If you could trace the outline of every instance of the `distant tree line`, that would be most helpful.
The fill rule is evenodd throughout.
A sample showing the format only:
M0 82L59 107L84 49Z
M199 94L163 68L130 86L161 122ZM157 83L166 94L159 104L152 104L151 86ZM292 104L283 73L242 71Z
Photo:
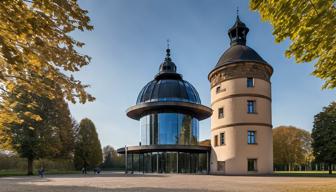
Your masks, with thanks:
M331 175L332 171L336 169L336 102L332 102L329 106L323 108L323 111L314 116L314 126L311 134L305 130L290 126L281 126L273 129L273 144L274 166L275 170L323 170L327 169Z

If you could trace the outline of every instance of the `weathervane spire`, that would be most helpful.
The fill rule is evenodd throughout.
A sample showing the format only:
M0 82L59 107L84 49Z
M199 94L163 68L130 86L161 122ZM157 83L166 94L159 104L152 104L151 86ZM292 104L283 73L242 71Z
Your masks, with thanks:
M239 6L237 6L236 10L237 20L239 20Z
M167 44L166 55L166 59L170 59L170 47L169 49L170 44L170 40L168 38L167 40Z

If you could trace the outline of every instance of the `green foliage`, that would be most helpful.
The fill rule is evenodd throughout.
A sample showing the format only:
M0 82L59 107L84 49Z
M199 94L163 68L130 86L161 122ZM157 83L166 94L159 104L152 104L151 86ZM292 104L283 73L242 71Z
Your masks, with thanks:
M312 131L312 137L314 140L312 144L313 149L315 157L316 157L316 161L321 162L332 164L332 163L336 163L336 102L332 102L329 106L323 108L323 111L316 115L315 114L314 121L314 127Z
M281 126L273 129L273 149L274 163L280 165L290 165L288 166L303 164L308 164L313 160L311 147L312 139L309 132L292 126Z
M64 97L72 102L76 102L76 98L82 103L95 99L90 94L86 93L85 89L88 85L84 85L73 77L73 73L78 71L90 62L90 57L76 52L85 44L72 38L69 34L76 30L92 30L93 28L89 23L90 19L87 15L87 11L80 8L76 0L1 0L0 6L0 80L3 84L2 89L10 91L14 85L20 85L37 94L42 94L52 98L57 95ZM57 89L44 81L40 81L38 77L42 77L55 82Z
M104 155L103 168L106 169L119 169L124 168L125 161L122 155L119 155L113 147L108 145L103 148L103 157Z
M27 166L27 160L16 155L12 156L10 156L0 155L0 171L5 172L26 172ZM69 171L74 170L73 161L70 159L40 159L35 161L34 162L34 166L37 170L38 169L42 166L44 167L46 171L56 170L61 171Z
M101 164L103 160L103 156L101 146L96 129L94 124L90 119L86 118L85 118L83 119L82 119L79 126L79 130L77 135L75 147L75 155L74 160L75 166L77 169L81 169L83 167L93 168Z
M336 41L335 29L336 23L336 17L335 0L279 0L250 0L250 8L260 13L262 19L271 23L276 42L280 42L289 38L292 42L290 46L286 51L285 55L288 57L295 57L297 63L310 62L315 62L315 69L313 75L322 79L325 81L323 88L336 88L336 49L335 45Z
M73 151L74 140L73 127L67 103L61 98L50 99L47 97L40 96L21 87L14 87L11 93L3 94L4 104L0 109L0 117L2 112L7 109L6 104L15 103L15 105L11 104L11 108L21 121L20 122L14 121L3 122L3 133L4 137L11 138L11 146L20 156L28 159L28 173L31 174L33 169L32 164L35 159L50 157L55 158L70 158Z

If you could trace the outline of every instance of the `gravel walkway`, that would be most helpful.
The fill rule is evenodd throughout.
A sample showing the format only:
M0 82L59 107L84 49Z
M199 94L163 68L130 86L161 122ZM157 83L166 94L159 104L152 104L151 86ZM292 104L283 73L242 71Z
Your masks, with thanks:
M61 175L47 176L46 178L30 177L10 177L0 178L0 192L78 192L156 192L166 192L170 191L185 192L217 191L230 192L296 192L300 191L305 192L336 192L336 178L322 177L285 177L271 176L267 177L245 176L222 176L200 175L125 175L121 173L105 173L101 175Z

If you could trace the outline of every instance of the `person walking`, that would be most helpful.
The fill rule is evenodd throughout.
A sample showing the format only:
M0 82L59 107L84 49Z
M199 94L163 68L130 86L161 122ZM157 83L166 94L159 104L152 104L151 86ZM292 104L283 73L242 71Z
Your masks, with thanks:
M87 172L87 165L88 165L86 161L85 160L83 166L82 170L82 174L85 174L86 176Z
M39 169L38 173L41 178L45 177L44 176L45 170L43 166Z

